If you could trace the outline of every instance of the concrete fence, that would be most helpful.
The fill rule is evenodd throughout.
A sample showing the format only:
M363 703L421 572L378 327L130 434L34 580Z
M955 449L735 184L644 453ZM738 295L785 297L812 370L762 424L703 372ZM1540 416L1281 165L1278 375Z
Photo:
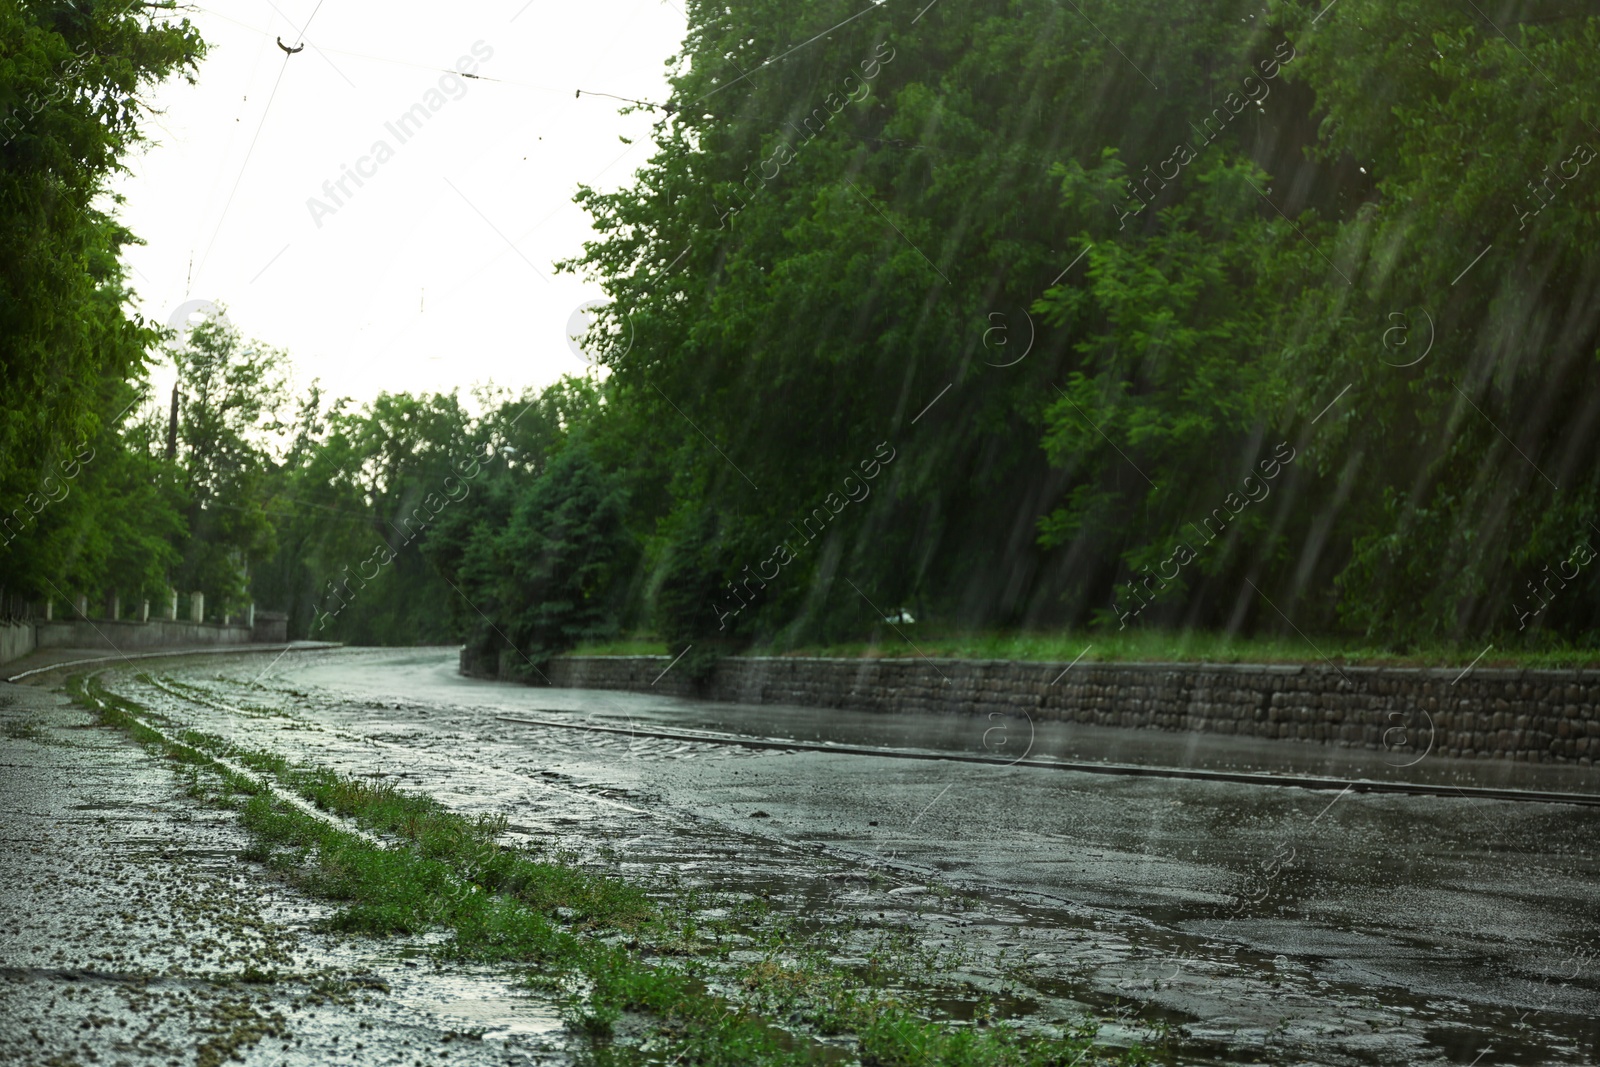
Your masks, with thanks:
M712 700L854 709L872 713L926 712L1030 715L1033 719L1173 731L1197 731L1381 749L1420 755L1426 750L1449 756L1589 764L1600 754L1600 670L1424 669L1293 665L1091 664L909 659L730 658L722 661L707 682L697 685L660 657L559 657L545 672L556 686L644 691Z
M247 605L242 613L207 612L206 595L201 591L185 592L169 588L165 594L154 601L148 598L125 601L115 589L96 601L84 594L62 600L51 598L40 601L31 601L12 595L0 595L0 616L15 622L52 622L58 620L84 619L149 622L153 619L174 622L182 620L195 623L211 621L226 624L242 621L247 626L252 625L256 613L254 604Z
M227 625L211 622L174 622L167 620L154 620L149 622L74 619L37 624L36 648L109 649L121 651L162 647L195 647L249 643L253 636L251 628L237 624Z
M37 647L35 627L30 623L0 623L0 665L30 654Z
M66 648L74 649L128 651L138 649L204 647L260 643L284 643L287 639L287 614L251 611L247 616L249 623L189 622L166 619L150 619L146 621L77 618L0 624L0 664L5 664L39 649Z

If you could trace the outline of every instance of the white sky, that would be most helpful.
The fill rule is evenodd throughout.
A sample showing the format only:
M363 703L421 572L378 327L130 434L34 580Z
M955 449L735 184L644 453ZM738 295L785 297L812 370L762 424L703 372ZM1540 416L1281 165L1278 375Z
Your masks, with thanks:
M649 111L621 117L616 99L573 95L579 89L659 102L666 99L665 63L680 48L686 22L673 0L488 0L458 6L401 0L323 0L304 35L305 50L287 59L273 39L292 45L319 0L207 0L189 13L211 47L195 85L166 84L152 98L164 113L146 125L154 141L117 184L123 220L148 243L125 254L142 313L163 322L188 299L219 300L245 335L290 351L299 387L318 376L331 393L368 400L382 391L442 391L488 381L513 388L545 384L586 366L569 348L566 328L575 308L602 295L598 286L553 271L553 261L575 255L595 232L572 198L580 182L609 189L626 184L653 151ZM329 201L322 187L369 153L380 139L394 151L334 212L314 221L307 199ZM475 68L481 79L460 79L428 100L443 76L479 42L494 53ZM424 127L403 143L385 127L417 103L437 105ZM158 398L171 375L157 370Z

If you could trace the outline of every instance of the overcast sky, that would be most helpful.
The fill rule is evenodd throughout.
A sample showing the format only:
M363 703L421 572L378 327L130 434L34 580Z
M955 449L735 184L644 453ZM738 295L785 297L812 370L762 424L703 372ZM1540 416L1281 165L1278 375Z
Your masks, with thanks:
M290 351L298 386L318 376L332 392L367 400L384 391L443 391L489 381L516 389L585 369L566 343L567 323L577 307L602 295L597 285L554 272L553 261L575 255L594 231L572 198L580 182L610 189L627 183L652 152L649 112L622 116L616 99L574 95L577 89L659 102L666 98L665 65L680 47L686 23L674 0L491 0L459 6L384 0L210 0L190 12L211 48L195 84L162 86L153 98L164 112L147 125L154 141L115 187L126 199L121 216L147 244L126 253L141 312L163 322L188 299L220 300L244 334ZM305 48L290 57L278 48L276 38ZM474 80L446 74L458 69L477 72Z

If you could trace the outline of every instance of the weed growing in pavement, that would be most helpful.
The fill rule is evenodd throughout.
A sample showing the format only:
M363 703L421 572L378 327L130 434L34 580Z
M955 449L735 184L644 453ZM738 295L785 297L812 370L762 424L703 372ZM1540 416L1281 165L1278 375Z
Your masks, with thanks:
M1064 1032L1022 1033L1004 1025L965 1027L921 1018L904 990L910 974L931 974L948 962L906 930L883 933L864 974L832 963L829 952L859 927L823 924L775 912L766 898L726 896L680 885L672 900L656 905L637 884L579 868L571 858L500 844L504 818L458 816L427 796L292 763L277 754L243 749L199 731L183 730L97 685L72 679L68 688L113 724L172 761L185 787L237 812L254 839L252 853L306 890L342 905L329 924L340 930L377 935L445 928L455 936L439 950L446 956L532 965L527 982L562 999L572 1028L594 1037L598 1063L669 1062L778 1065L834 1061L839 1050L810 1040L804 1033L855 1034L863 1065L956 1063L979 1067L1034 1067L1149 1062L1146 1053L1098 1047L1093 1024ZM229 760L368 830L395 839L389 848L283 803L249 775L232 773L213 756ZM761 921L750 935L766 958L718 973L701 957L721 954L718 944L747 916ZM613 1040L623 1018L643 1015L650 1034L638 1047ZM168 726L171 738L145 724L145 719ZM712 979L738 1000L717 994Z

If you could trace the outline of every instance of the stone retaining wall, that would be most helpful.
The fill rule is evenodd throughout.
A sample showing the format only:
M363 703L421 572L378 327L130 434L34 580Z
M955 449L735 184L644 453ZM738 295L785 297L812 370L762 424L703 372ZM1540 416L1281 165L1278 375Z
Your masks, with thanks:
M560 657L546 671L556 686L633 690L724 701L845 708L878 713L915 712L1028 715L1035 719L1174 731L1198 731L1386 749L1403 758L1428 751L1449 756L1590 764L1600 752L1600 670L1423 669L1292 665L1092 664L910 659L729 658L700 686L680 672L666 671L667 657Z

